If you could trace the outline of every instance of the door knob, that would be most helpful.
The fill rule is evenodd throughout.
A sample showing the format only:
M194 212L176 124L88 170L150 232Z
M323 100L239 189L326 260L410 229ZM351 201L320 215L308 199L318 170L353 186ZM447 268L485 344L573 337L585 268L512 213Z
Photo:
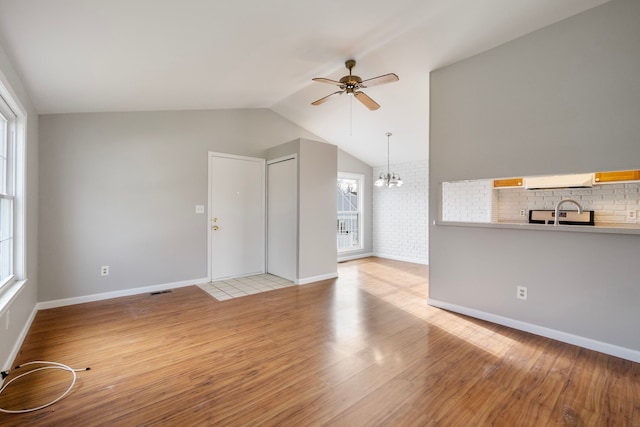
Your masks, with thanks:
M212 227L214 231L216 231L220 228L216 225Z

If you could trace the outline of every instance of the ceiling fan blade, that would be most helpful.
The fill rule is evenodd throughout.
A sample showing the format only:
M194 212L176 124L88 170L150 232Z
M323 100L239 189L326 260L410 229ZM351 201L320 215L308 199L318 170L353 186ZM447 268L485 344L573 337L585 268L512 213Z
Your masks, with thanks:
M342 84L341 82L333 80L326 78L313 78L312 80L317 82L331 84L339 86L343 85Z
M370 87L383 84L394 82L399 80L399 77L394 73L391 73L365 80L361 82L362 87Z
M339 95L345 92L343 89L342 91L338 91L319 99L311 103L311 105L319 105L325 102L336 95Z
M376 102L363 92L359 91L355 91L357 92L354 92L354 96L370 110L376 110L381 107L380 106L380 105L376 103Z

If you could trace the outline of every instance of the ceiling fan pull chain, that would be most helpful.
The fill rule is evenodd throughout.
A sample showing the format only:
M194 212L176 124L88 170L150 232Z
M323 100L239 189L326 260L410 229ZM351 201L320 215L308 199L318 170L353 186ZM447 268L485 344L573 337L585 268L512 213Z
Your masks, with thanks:
M353 121L352 118L352 105L353 97L351 96L349 96L349 101L350 119L350 126L349 135L351 136L353 135L352 130Z

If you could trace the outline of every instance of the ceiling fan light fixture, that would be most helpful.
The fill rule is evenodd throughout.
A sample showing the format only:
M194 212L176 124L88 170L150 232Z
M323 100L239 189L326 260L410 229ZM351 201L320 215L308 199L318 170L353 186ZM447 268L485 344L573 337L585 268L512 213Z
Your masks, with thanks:
M381 106L359 89L367 88L378 85L394 82L400 80L396 74L391 73L364 80L359 76L352 74L352 68L355 67L356 61L352 59L345 61L345 66L349 71L349 75L344 76L338 81L326 78L313 78L312 80L317 82L335 85L339 87L340 91L334 93L312 102L311 105L319 105L325 102L335 95L346 93L353 96L370 110L377 110Z

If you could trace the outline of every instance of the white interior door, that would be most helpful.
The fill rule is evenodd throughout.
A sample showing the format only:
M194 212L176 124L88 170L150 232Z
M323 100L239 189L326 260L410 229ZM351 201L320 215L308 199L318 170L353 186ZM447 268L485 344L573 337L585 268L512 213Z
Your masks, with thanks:
M297 162L295 158L285 160L267 164L267 272L292 281L297 280Z
M215 280L264 273L265 262L264 159L258 159L210 153L209 159L210 249L210 279Z

